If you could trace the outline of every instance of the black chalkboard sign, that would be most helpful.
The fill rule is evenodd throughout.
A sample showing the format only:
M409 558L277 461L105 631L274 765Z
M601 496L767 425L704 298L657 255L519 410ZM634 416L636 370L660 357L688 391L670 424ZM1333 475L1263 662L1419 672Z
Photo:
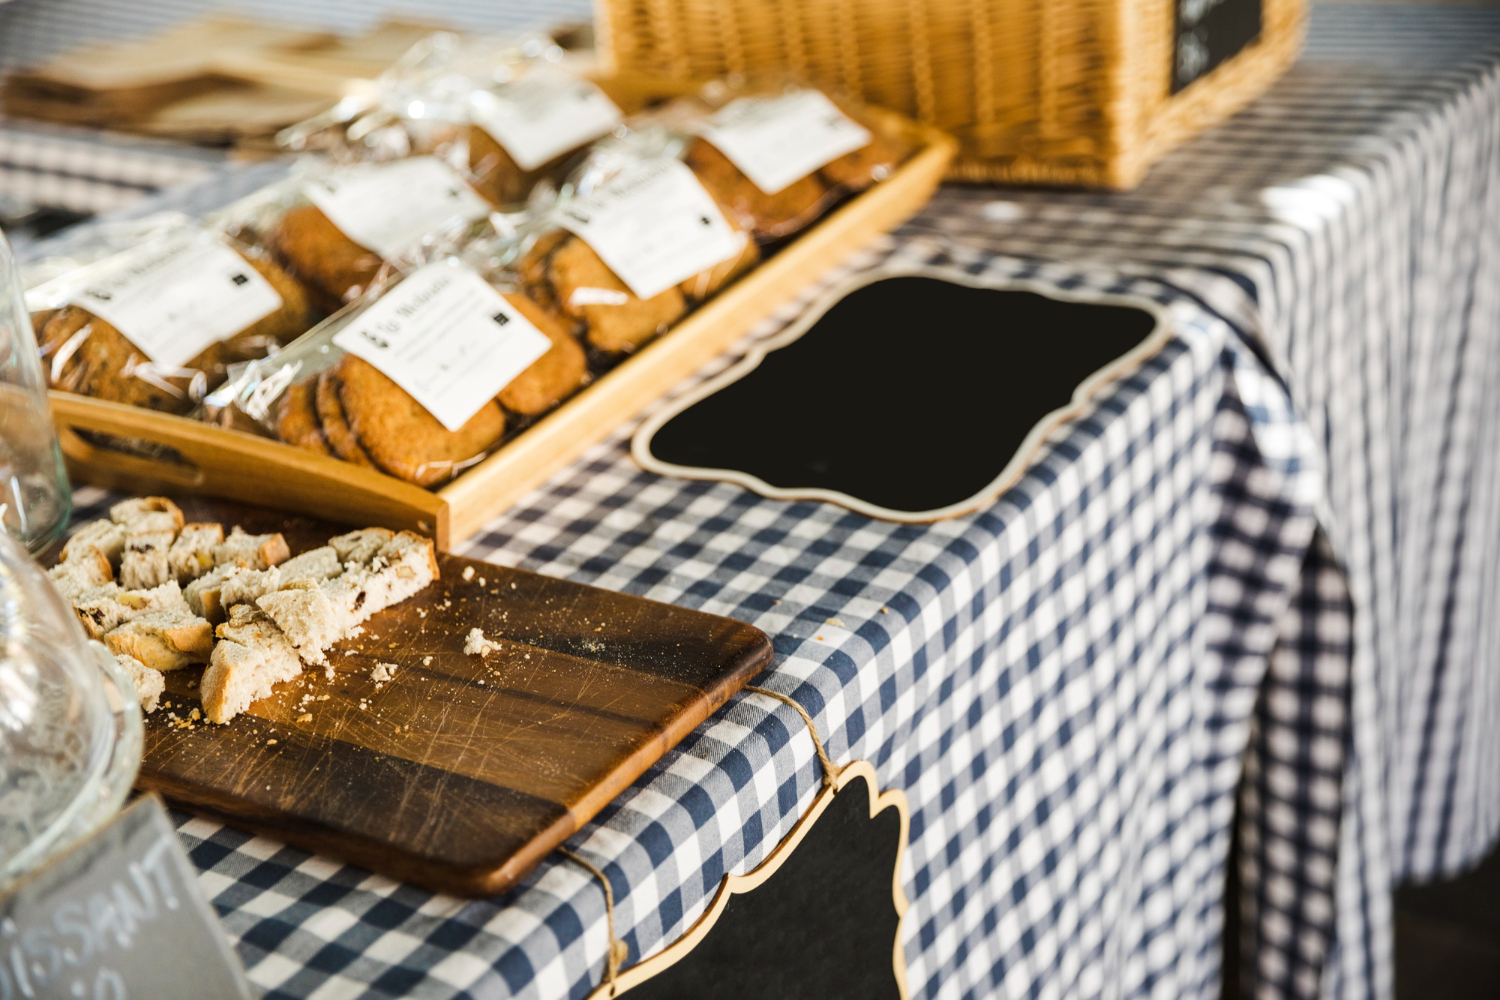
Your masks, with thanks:
M236 957L196 883L196 875L158 798L147 795L131 805L107 826L0 897L0 1000L47 998L90 1000L194 1000L255 997Z
M1079 412L1098 388L1135 368L1171 337L1158 306L1143 300L1103 294L1073 295L1016 284L990 286L956 270L925 269L915 272L878 272L835 290L783 335L683 400L645 422L635 437L632 454L644 468L661 474L738 483L775 499L824 499L882 519L919 522L965 513L986 503L1020 478L1053 426Z
M1259 38L1262 26L1262 0L1176 0L1174 61L1171 93L1176 93L1240 52Z
M763 867L771 869L766 878L744 877L710 911L712 923L626 973L624 997L637 1000L899 1000L906 995L901 925L905 904L904 893L895 893L908 826L905 797L897 793L876 794L874 771L867 763L857 761L841 780L838 794L821 793L809 815L807 832L799 841L781 845Z

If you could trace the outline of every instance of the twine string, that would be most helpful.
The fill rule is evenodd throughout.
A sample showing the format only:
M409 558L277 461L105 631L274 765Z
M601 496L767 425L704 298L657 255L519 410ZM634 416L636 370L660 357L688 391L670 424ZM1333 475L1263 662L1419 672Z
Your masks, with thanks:
M801 717L807 726L823 770L823 783L825 787L833 788L843 766L834 763L828 755L811 716L800 704L789 696L767 688L753 685L746 685L744 690L768 696L792 707Z
M606 918L608 945L604 974L601 985L608 987L608 996L612 998L618 994L616 980L621 967L628 956L628 945L615 936L614 904L612 887L609 880L599 868L567 848L559 847L557 853L587 870L602 884L605 898Z

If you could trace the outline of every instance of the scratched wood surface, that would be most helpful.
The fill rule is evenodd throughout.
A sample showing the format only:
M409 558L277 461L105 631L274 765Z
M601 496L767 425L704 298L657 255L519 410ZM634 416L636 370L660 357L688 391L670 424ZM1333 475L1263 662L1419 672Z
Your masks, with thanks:
M163 707L147 719L144 760L137 785L226 820L433 889L469 895L503 893L771 661L770 640L750 625L705 613L458 557L440 554L441 579L415 598L371 617L363 635L331 649L332 680L313 667L225 726L193 720L198 669L170 672ZM206 499L179 498L189 520L216 520L285 533L294 553L315 547L343 529L323 522ZM465 636L475 626L502 647L483 659L462 653ZM371 675L379 662L397 665L393 679L379 687Z

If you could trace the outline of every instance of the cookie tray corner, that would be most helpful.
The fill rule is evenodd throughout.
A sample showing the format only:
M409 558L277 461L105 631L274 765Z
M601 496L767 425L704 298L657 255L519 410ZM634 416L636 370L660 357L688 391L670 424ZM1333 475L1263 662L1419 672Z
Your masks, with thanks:
M49 394L69 472L76 481L138 493L192 493L224 497L317 516L333 521L413 529L434 537L441 550L466 538L735 341L834 265L915 213L936 190L955 151L955 141L940 131L912 124L922 147L889 178L848 201L657 339L440 490L430 491L387 475L241 431L230 430L176 416L58 391ZM132 453L98 444L102 437L150 443L156 455Z

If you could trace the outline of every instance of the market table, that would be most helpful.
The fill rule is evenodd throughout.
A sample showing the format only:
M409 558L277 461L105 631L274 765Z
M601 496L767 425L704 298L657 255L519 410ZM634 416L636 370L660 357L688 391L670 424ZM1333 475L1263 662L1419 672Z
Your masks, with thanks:
M1167 348L1055 435L1025 480L984 511L928 526L884 524L824 504L770 502L735 487L659 479L630 464L625 428L471 541L468 554L740 617L774 635L778 662L760 682L806 707L835 760L865 759L912 803L903 885L913 904L902 929L911 995L1211 996L1218 993L1226 868L1238 797L1247 986L1264 995L1390 995L1390 894L1397 881L1453 871L1478 858L1496 834L1497 762L1493 551L1500 526L1496 404L1496 236L1500 221L1500 18L1486 11L1318 8L1306 57L1265 100L1170 158L1128 196L951 188L894 239L851 266L939 263L997 280L1147 296L1169 308L1177 335ZM270 996L582 996L601 980L608 934L601 886L572 864L545 864L513 895L479 902L444 898L196 818L179 817L203 881L255 982ZM724 874L754 869L807 808L822 779L810 736L791 708L750 693L733 700L569 843L611 880L616 926L635 963L680 936L704 910ZM794 306L751 336L770 336Z

